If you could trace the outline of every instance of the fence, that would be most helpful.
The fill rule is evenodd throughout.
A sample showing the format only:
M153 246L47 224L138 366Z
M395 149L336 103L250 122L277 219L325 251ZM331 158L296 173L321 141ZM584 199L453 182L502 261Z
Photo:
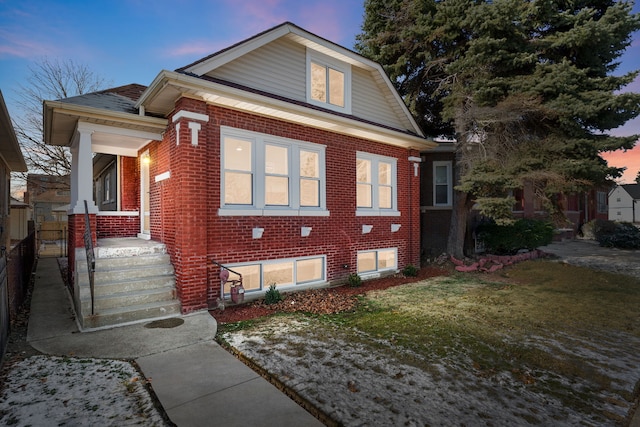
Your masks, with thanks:
M67 246L67 221L46 221L39 224L38 239L37 245L39 252L39 256L44 257L65 257L68 255Z
M36 255L36 236L34 231L21 241L7 254L3 253L0 259L0 319L1 323L0 328L0 352L4 355L8 338L10 323L10 319L14 318L22 307L26 299L32 273L35 265Z
M4 355L7 346L10 329L9 300L8 297L7 271L6 266L6 257L4 253L0 257L0 356Z

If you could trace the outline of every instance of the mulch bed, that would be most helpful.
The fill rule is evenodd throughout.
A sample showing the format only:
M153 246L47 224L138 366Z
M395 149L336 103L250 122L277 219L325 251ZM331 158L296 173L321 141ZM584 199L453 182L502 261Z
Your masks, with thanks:
M406 277L400 274L382 278L363 281L360 287L352 287L345 285L330 288L314 289L297 292L283 293L283 300L276 304L266 305L263 299L237 305L227 305L224 310L217 309L209 311L219 324L248 320L272 314L278 312L303 312L317 314L331 314L353 310L357 304L358 296L374 290L383 290L394 286L421 281L431 277L443 276L448 274L448 270L443 267L427 267L420 269L416 277Z

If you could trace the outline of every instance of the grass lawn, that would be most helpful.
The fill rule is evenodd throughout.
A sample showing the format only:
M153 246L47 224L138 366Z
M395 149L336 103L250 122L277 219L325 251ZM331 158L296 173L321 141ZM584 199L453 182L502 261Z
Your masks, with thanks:
M282 315L239 324L221 325L219 337L321 410L336 424L352 425L366 420L365 412L376 414L378 425L414 425L439 424L447 421L492 423L617 425L624 422L630 412L640 384L640 281L633 278L545 260L522 263L492 275L478 274L457 274L399 286L366 294L354 312L322 316ZM319 378L315 392L307 385L314 382L314 375ZM317 366L328 366L328 372Z

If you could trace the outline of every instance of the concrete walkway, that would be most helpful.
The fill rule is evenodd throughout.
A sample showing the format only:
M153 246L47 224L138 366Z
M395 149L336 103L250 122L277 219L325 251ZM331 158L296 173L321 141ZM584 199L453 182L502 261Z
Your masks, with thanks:
M27 340L31 346L43 353L50 355L135 360L147 378L152 378L152 387L171 420L178 426L322 426L320 422L275 387L215 343L216 322L206 311L161 322L149 322L90 332L78 332L70 297L63 283L56 258L41 258L38 263L28 328Z

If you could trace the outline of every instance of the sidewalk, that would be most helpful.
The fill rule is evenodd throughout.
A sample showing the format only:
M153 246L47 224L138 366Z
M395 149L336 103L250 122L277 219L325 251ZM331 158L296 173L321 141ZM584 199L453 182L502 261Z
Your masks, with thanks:
M27 340L31 346L43 353L51 355L116 359L134 359L147 378L153 378L152 387L171 420L179 427L220 425L231 426L322 426L320 422L275 387L215 343L216 322L206 311L180 317L173 327L150 328L150 323L126 326L104 330L80 333L75 322L70 298L62 281L56 258L40 258L38 264L28 327Z

